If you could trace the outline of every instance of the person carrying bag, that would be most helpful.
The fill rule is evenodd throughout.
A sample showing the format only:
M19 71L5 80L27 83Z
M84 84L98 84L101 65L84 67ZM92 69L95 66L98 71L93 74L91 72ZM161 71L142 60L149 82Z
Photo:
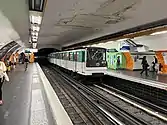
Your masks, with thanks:
M0 61L0 105L4 104L3 103L2 98L2 87L5 80L8 81L9 81L9 78L6 72L6 67L4 62Z

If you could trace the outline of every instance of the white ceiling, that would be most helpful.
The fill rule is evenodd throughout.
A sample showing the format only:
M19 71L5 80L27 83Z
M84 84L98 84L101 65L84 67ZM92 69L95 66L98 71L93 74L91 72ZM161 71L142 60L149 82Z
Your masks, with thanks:
M165 50L166 52L167 48L167 33L163 33L165 34L153 35L144 36L133 38L135 39L131 39L137 44L144 45L150 48L148 49L150 50L159 51L163 50L161 51ZM108 49L112 49L114 48L118 50L120 49L120 43L124 41L122 38L121 40L113 41L109 41L105 43L100 43L91 45L91 46L100 47L106 48Z
M0 12L0 45L1 47L12 41L14 40L12 39L19 39L20 38L18 34L13 28L9 20L7 20L9 19L5 17L1 11Z
M167 0L48 0L46 5L43 22L41 28L39 36L38 44L43 45L58 45L65 46L84 41L84 40L88 40L99 37L105 35L113 33L130 28L140 25L155 21L166 18L167 6Z
M27 45L28 45L29 27L29 16L28 3L25 3L29 1L27 0L0 0L0 43L11 42L13 40L20 42L18 43L24 42L26 46Z

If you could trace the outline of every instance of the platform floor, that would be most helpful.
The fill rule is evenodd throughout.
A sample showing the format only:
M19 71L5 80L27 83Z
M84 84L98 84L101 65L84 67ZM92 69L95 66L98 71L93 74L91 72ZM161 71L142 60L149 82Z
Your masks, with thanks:
M140 73L142 71L136 71L120 70L107 70L107 73L108 75L120 78L127 80L128 80L144 84L148 85L162 89L163 89L167 90L167 76L165 75L157 75L157 74L152 72L148 72L149 76L148 77L145 75L145 71L141 76Z
M0 108L0 125L50 125L54 125L53 119L52 116L44 90L42 83L41 85L41 80L38 73L37 68L35 64L29 64L28 69L27 71L24 71L24 65L17 65L16 69L10 72L9 74L10 82L6 82L3 86L3 97L4 103Z

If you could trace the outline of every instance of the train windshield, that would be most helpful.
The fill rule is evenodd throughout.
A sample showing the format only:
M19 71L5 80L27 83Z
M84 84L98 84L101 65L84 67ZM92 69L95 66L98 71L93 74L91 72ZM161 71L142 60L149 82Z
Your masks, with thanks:
M87 48L87 65L85 66L90 67L105 67L106 65L106 49L102 48Z

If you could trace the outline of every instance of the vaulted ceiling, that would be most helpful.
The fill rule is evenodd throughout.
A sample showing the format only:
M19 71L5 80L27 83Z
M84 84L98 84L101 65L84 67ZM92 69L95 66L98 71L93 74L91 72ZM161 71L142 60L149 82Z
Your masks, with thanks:
M14 40L14 41L18 41L19 43L24 42L26 46L27 45L28 45L29 27L29 13L27 0L1 0L0 3L0 38L0 42L3 42L4 44L10 42Z
M45 7L44 14L38 41L38 47L57 47L59 48L73 44L78 43L96 38L102 36L114 33L137 26L166 18L167 7L166 9L167 1L165 0L159 0L161 1L153 0L62 0L48 0ZM6 43L12 40L19 41L23 42L25 45L29 45L29 30L30 26L29 19L28 0L4 0L0 2L0 43L5 41Z
M167 10L166 6L167 4L167 0L159 0L161 1L155 0L47 0L47 2L45 10L42 24L38 40L38 44L42 46L48 45L59 46L67 46L76 43L106 35L130 28L140 25L163 19L167 17L166 14Z

